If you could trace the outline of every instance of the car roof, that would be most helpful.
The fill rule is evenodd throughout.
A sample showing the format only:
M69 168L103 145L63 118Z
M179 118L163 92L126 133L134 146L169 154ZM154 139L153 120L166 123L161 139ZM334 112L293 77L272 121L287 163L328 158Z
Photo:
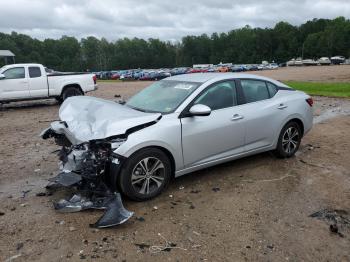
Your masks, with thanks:
M4 66L7 67L17 67L32 66L42 66L41 64L35 63L21 63L19 64L8 64Z
M191 74L186 74L178 75L166 78L166 80L182 81L195 82L202 83L213 80L216 81L224 80L229 79L255 79L269 81L279 86L282 86L287 87L286 85L280 82L270 78L262 76L252 74L238 73L193 73Z

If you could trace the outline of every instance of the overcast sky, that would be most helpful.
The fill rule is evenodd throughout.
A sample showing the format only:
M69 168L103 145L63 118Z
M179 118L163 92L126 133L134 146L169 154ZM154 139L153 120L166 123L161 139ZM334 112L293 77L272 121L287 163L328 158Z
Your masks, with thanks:
M283 20L298 25L313 18L333 18L340 16L350 17L350 0L246 0L242 1L226 0L178 0L174 1L158 0L63 0L0 0L0 31L8 33L14 31L27 34L40 39L51 38L59 38L63 35L74 36L78 38L89 36L104 37L111 41L122 37L157 38L165 40L177 40L186 35L198 35L203 33L224 32L247 25L254 27L271 27L277 22Z

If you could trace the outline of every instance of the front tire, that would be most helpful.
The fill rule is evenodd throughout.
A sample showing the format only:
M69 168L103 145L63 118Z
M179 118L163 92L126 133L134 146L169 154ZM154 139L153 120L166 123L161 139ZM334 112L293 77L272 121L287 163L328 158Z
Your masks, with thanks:
M292 157L296 153L299 148L301 141L302 136L301 129L298 123L293 121L288 123L283 127L279 136L277 147L275 151L276 156L280 158L287 158Z
M170 160L164 152L156 148L146 148L137 152L130 157L125 164L119 176L119 186L123 194L132 200L143 201L151 199L159 195L166 187L169 184L172 172Z

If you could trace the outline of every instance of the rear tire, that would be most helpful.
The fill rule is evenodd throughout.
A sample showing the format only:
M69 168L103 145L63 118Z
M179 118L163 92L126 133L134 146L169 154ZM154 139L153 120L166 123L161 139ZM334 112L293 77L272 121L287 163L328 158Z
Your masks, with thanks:
M170 160L164 152L156 148L147 148L139 151L132 155L127 161L123 167L118 180L119 187L124 195L133 200L138 201L143 201L151 199L159 195L168 185L170 181L172 172Z
M288 158L294 156L297 151L299 148L301 141L302 136L301 129L298 123L293 121L288 123L283 127L279 136L278 141L277 147L275 151L275 155L280 158Z
M77 87L68 87L66 88L65 88L63 92L61 98L62 96L62 101L66 100L69 97L75 96L79 96L83 95L83 92Z

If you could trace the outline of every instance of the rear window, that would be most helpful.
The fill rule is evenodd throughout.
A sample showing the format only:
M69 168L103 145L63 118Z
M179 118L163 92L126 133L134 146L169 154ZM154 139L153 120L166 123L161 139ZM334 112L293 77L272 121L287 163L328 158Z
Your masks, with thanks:
M268 99L270 98L268 89L267 88L265 81L255 80L241 80L241 84L243 93L246 100L246 103L249 103L263 100Z
M41 71L39 67L29 67L29 74L30 78L34 78L41 77Z
M273 97L277 92L277 87L273 84L269 82L266 82L270 96L271 97Z

